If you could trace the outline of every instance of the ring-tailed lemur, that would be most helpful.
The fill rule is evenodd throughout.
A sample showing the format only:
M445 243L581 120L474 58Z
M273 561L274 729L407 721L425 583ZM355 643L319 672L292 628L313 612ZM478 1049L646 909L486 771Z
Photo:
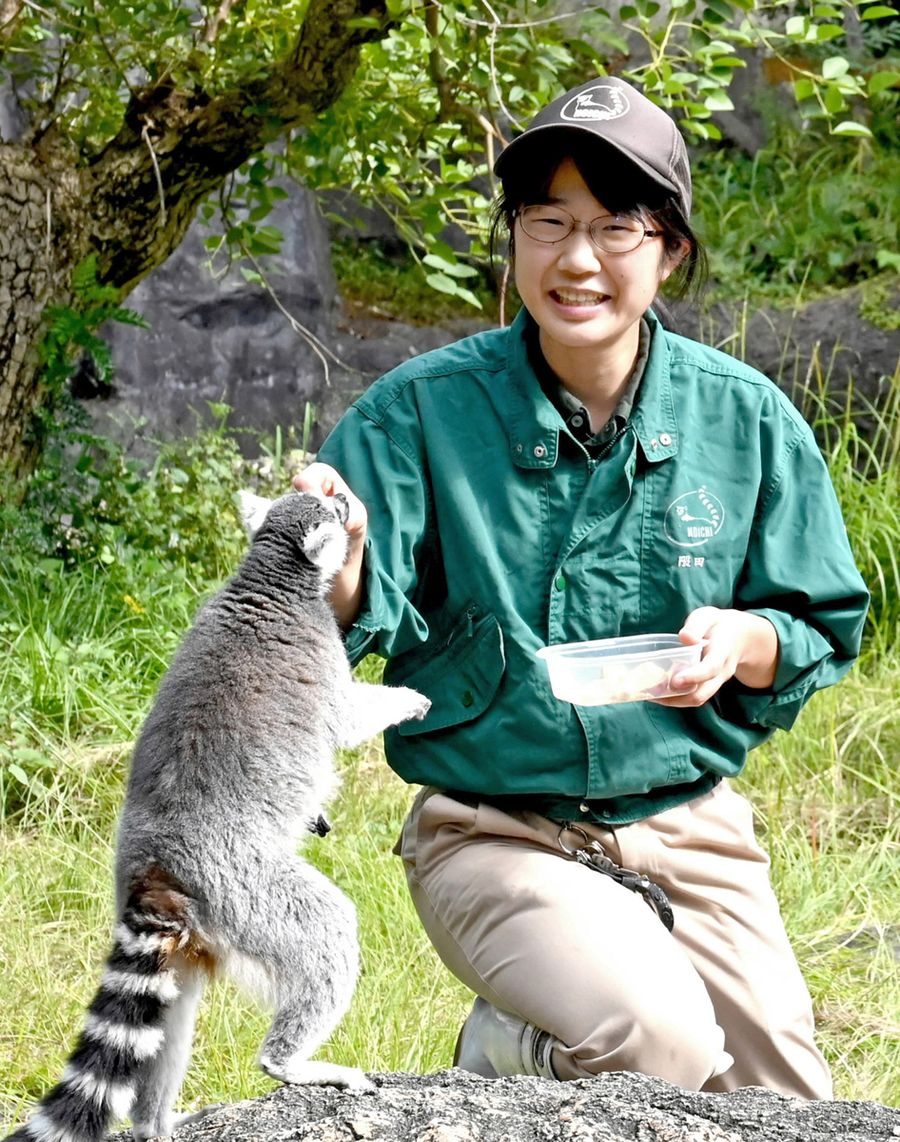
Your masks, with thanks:
M75 1048L59 1083L42 1100L28 1123L9 1136L17 1142L99 1142L111 1122L131 1114L135 1139L168 1137L176 1120L172 1110L190 1055L196 1009L206 975L222 971L249 985L275 1005L275 1016L259 1057L266 1073L285 1082L370 1087L361 1070L308 1060L341 1019L353 995L358 964L355 910L337 886L295 854L299 839L308 831L327 832L322 810L335 785L333 753L406 719L424 717L430 702L410 689L367 685L353 680L326 589L346 557L346 499L293 493L272 502L245 495L242 508L253 542L235 577L201 610L166 674L135 746L117 841L116 868L118 907L113 947Z

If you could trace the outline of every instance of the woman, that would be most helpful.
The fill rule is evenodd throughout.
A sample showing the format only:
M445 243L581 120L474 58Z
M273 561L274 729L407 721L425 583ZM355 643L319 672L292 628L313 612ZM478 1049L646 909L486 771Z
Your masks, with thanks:
M667 115L620 79L601 77L552 102L496 163L522 310L510 328L483 333L405 363L371 386L345 415L296 486L349 496L351 549L332 594L353 662L372 650L387 658L386 679L411 685L432 699L429 715L386 734L387 760L405 780L422 785L399 842L415 907L442 960L478 997L457 1045L457 1064L485 1075L528 1073L570 1080L612 1070L644 1071L692 1089L725 1090L752 1084L811 1099L831 1097L829 1070L814 1043L810 999L789 946L747 804L727 783L743 767L747 750L792 723L811 693L838 680L857 655L867 602L823 461L807 426L773 384L741 362L664 330L650 307L662 282L671 277L686 289L704 259L689 224L692 185L683 138ZM698 664L677 674L672 697L595 708L555 700L537 650L554 643L669 630L704 648ZM675 916L672 932L659 920L666 910L661 888Z

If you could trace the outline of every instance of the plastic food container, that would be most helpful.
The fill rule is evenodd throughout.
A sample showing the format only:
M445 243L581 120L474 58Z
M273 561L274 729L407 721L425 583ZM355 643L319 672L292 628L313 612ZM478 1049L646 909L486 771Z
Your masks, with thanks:
M592 641L551 645L538 651L537 655L547 663L552 691L557 698L582 706L596 706L666 697L678 691L671 690L671 678L679 670L699 661L704 644L684 645L675 634L649 634Z

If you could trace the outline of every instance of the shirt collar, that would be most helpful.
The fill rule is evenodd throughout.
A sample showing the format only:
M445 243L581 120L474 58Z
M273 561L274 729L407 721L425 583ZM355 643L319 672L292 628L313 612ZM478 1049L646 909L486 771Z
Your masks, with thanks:
M642 317L639 328L639 345L637 358L627 384L608 422L595 428L591 425L589 413L576 396L565 387L552 370L544 358L536 334L529 344L531 355L538 354L548 375L546 379L541 374L540 365L535 361L535 368L550 398L554 399L569 430L575 439L587 447L599 447L605 444L627 423L633 408L649 354L650 332L648 323ZM552 389L547 388L548 383L552 384Z
M530 317L523 306L508 329L507 373L510 385L510 414L506 424L512 461L520 468L548 468L554 466L558 457L559 434L563 424L560 414L546 395L530 360L526 340L526 332Z
M531 318L523 307L509 327L507 362L510 385L510 412L507 429L512 459L517 466L527 468L547 468L555 465L558 455L559 435L563 422L561 414L546 395L529 357L526 333ZM636 384L629 424L634 430L646 458L652 463L664 460L677 453L679 437L670 377L670 352L666 333L653 312L649 309L644 316L648 334L648 353L642 372Z
M665 460L677 453L679 445L679 432L672 387L670 342L666 331L651 309L644 316L650 335L649 350L639 394L630 421L646 458L653 463Z

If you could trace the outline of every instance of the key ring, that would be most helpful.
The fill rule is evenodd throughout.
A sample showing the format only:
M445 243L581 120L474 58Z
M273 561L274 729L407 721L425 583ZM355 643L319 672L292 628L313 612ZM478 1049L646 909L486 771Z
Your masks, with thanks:
M562 822L557 837L557 843L564 853L570 856L574 856L580 851L593 843L599 846L599 842L592 842L586 831L576 824L568 822ZM580 847L570 848L563 842L562 837L564 833L570 831L575 833L582 838L584 843ZM602 846L600 848L602 852Z
M607 856L600 842L591 838L583 828L571 822L562 822L557 837L557 842L561 850L580 864L609 877L630 891L638 893L655 912L668 931L672 931L674 926L674 915L665 891L645 874L633 871L618 865ZM584 841L579 847L570 847L563 840L563 833L572 831Z

